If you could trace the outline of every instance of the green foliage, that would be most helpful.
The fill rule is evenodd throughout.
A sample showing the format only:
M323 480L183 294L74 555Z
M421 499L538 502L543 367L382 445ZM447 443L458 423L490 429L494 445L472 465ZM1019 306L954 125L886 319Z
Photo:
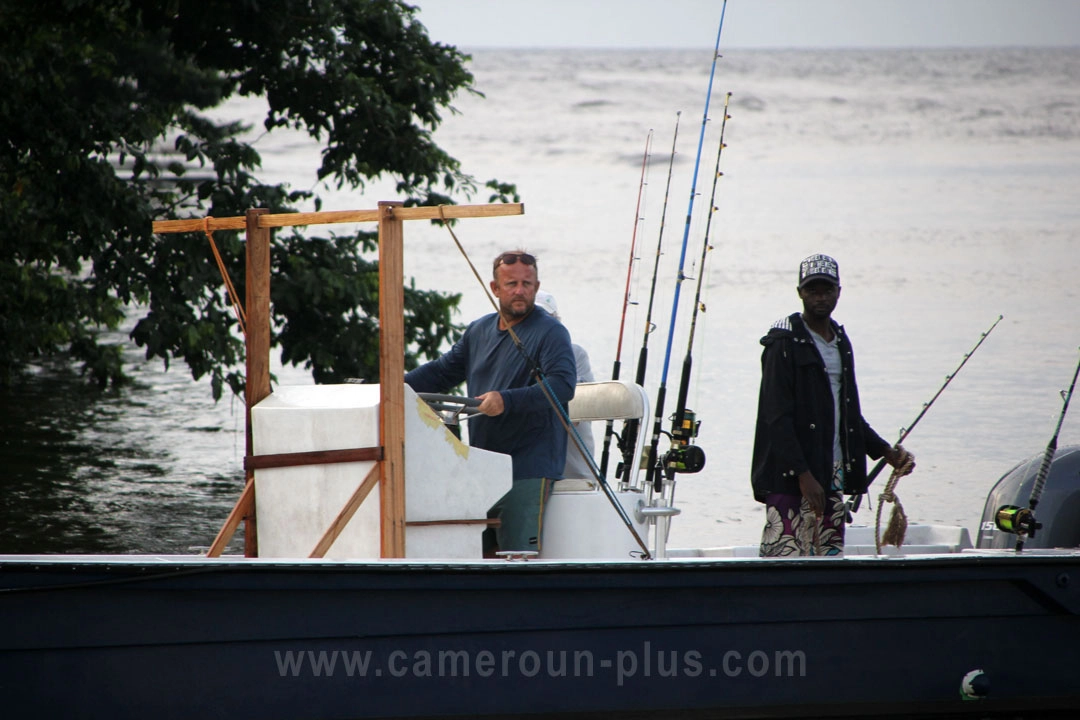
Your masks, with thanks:
M121 353L98 342L98 333L136 317L130 336L149 358L184 360L196 380L208 375L216 398L226 386L242 390L242 341L205 237L199 233L152 235L151 220L174 217L235 216L254 206L285 213L317 196L259 182L260 156L242 137L246 127L212 120L208 112L232 96L266 96L265 130L288 127L304 130L323 144L319 178L353 189L376 177L391 176L407 205L450 203L453 192L473 197L477 185L431 138L457 92L474 92L465 54L430 40L411 7L397 0L164 0L152 3L129 0L0 0L0 215L0 383L37 358L68 352L101 384L123 381ZM275 340L286 362L309 367L318 382L378 376L377 267L372 234L312 239L277 231L272 249ZM451 320L461 296L406 290L407 366L434 354L460 330ZM218 232L213 236L242 299L244 244L236 233ZM493 200L518 200L515 187L492 179L486 185Z
M363 258L356 248L363 236L336 236L326 240L312 241L294 235L272 253L272 301L286 319L277 333L283 347L282 362L310 365L315 380L320 383L341 382L349 378L362 378L369 382L377 381L379 343L369 341L378 337L378 269L376 263ZM406 345L427 357L435 357L447 336L447 319L460 300L460 295L444 295L408 286L405 290ZM414 353L405 359L407 370L417 365ZM309 354L299 355L297 349L316 348ZM337 328L332 335L325 332L326 327ZM374 243L374 237L367 237L367 243ZM356 348L362 348L362 354L356 354Z

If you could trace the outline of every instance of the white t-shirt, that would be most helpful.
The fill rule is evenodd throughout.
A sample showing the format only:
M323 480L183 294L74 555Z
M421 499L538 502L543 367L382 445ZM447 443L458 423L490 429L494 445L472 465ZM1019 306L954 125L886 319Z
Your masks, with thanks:
M840 442L840 395L842 371L841 357L837 342L838 338L835 332L832 341L828 342L819 334L807 327L824 362L829 379L833 397L834 415L833 457L835 462L839 462L842 458Z

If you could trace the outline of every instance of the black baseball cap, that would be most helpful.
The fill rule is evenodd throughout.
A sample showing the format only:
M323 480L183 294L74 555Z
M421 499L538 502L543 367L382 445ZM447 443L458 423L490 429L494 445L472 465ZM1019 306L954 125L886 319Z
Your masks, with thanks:
M823 254L815 254L807 257L800 264L798 288L801 288L812 281L825 280L839 286L838 264L834 258Z

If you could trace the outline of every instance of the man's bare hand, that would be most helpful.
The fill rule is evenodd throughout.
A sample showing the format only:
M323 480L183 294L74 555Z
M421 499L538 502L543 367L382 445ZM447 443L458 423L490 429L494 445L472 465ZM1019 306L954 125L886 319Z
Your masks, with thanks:
M502 414L504 410L504 404L500 391L489 391L478 396L482 403L477 408L480 413L489 416L497 416Z
M816 516L820 517L824 515L825 497L824 490L814 477L811 472L805 471L798 476L800 491L809 504L811 509Z

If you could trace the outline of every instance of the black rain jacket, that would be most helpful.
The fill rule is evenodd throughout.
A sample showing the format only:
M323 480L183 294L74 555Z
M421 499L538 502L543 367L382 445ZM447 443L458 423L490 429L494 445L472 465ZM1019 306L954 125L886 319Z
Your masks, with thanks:
M762 372L752 467L752 483L755 499L762 503L770 492L801 495L797 477L808 469L827 492L834 463L833 454L834 412L832 392L823 360L799 312L776 323L762 339ZM863 493L867 489L866 455L879 459L889 446L862 417L856 380L852 347L842 326L830 320L838 339L842 368L840 403L840 443L843 451L844 489L845 494Z

